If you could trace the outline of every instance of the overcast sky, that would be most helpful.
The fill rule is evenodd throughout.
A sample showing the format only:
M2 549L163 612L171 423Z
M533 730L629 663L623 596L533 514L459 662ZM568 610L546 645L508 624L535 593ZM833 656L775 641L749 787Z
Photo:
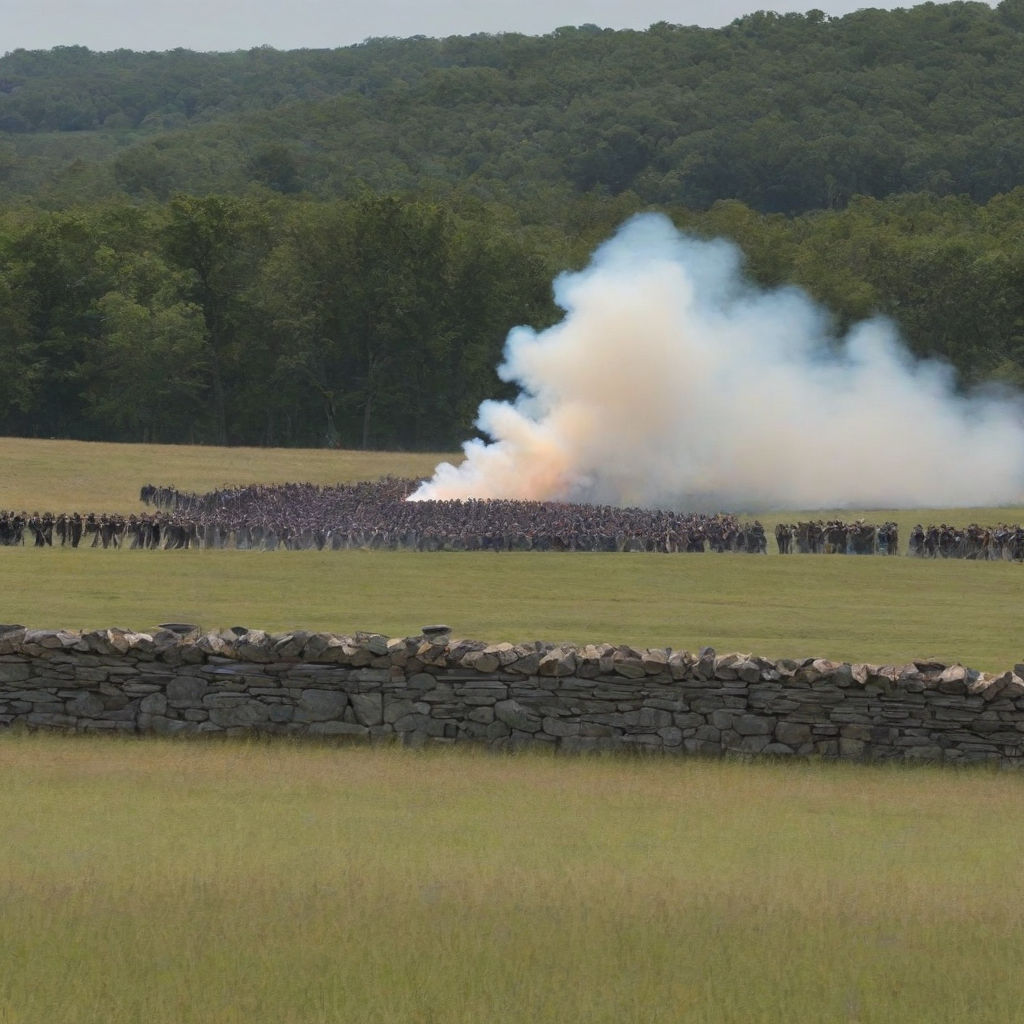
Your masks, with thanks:
M267 44L279 49L334 47L360 42L369 36L440 36L509 31L540 35L560 26L590 23L613 28L644 28L657 21L718 27L754 10L801 11L816 8L836 16L865 7L895 8L913 6L914 0L899 2L860 0L805 0L801 2L742 0L434 0L222 0L13 0L0 0L0 52L78 44L97 50L124 48L143 50L189 49L227 51Z

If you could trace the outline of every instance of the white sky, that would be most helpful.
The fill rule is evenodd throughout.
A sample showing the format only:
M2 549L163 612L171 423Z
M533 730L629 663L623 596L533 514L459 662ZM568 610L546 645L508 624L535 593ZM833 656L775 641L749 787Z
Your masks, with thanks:
M867 7L891 8L913 6L915 0L806 0L802 2L742 0L433 0L258 0L48 0L0 0L0 53L19 48L44 49L57 45L81 44L95 50L165 50L180 47L202 51L229 51L267 44L279 49L334 47L360 42L369 36L440 36L509 31L540 35L560 26L590 23L613 28L645 28L657 21L718 27L754 10L801 11L816 8L836 16Z

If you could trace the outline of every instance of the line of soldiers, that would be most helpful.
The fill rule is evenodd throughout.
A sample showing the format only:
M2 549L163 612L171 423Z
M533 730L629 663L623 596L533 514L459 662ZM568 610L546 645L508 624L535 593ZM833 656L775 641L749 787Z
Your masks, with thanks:
M69 514L33 513L0 510L0 546L69 547L76 548L80 546L114 548L125 546L131 548L181 548L199 545L200 537L196 523L158 512L151 515L81 514L77 512ZM228 546L211 544L207 546Z
M0 509L0 545L9 546L30 543L36 547L53 546L55 538L60 546L78 547L84 539L89 540L91 546L118 547L122 530L118 521L120 517L90 513L83 517L80 513L65 514L16 512Z
M386 477L382 481L322 486L305 483L228 487L201 494L150 485L141 488L140 499L157 508L153 513L127 515L27 513L0 510L0 545L123 547L135 549L233 548L244 549L346 549L606 551L631 552L718 552L767 553L767 539L761 522L742 523L732 514L689 514L660 510L509 500L405 501L421 481ZM897 524L834 520L778 524L775 533L779 553L897 555L899 540ZM1024 526L962 527L918 525L910 533L910 556L1024 561Z
M761 523L741 524L735 516L688 514L659 510L511 500L485 500L409 502L405 500L420 484L418 480L387 478L381 481L327 486L300 483L223 488L203 494L181 492L172 487L145 486L139 497L195 524L200 546L233 546L239 548L349 548L433 550L487 550L717 552L766 553L766 535Z
M763 526L740 525L733 516L711 516L519 502L470 502L414 503L368 500L364 488L344 518L304 506L291 484L285 510L267 509L281 497L272 488L260 488L256 505L243 510L255 495L239 492L212 502L191 503L211 510L194 514L183 500L184 512L159 510L148 514L115 515L0 512L0 545L18 545L149 549L222 548L255 549L343 549L347 548L437 550L657 551L666 552L715 550L763 553L766 547Z
M779 554L801 553L808 554L898 555L898 525L893 522L886 522L880 525L871 524L859 519L853 522L845 522L841 520L800 522L793 524L777 524L775 531Z
M926 529L918 523L911 532L908 545L908 554L915 557L944 558L962 558L974 560L1003 560L1024 561L1024 526L1001 524L995 527L984 527L974 523L965 528L930 524Z

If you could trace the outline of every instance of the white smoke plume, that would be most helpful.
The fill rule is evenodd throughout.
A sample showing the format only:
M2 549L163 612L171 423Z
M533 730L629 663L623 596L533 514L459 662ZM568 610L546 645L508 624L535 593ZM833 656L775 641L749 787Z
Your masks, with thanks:
M515 403L485 401L476 424L493 441L469 440L461 466L442 463L412 499L513 498L698 509L982 506L1017 502L1024 487L1024 420L1018 398L959 394L949 366L911 358L890 322L875 319L858 325L842 340L829 336L828 315L797 288L762 291L743 276L741 252L731 243L684 237L663 215L647 214L633 218L594 253L588 269L556 278L555 299L566 315L560 323L539 333L521 326L510 333L499 375L522 389Z

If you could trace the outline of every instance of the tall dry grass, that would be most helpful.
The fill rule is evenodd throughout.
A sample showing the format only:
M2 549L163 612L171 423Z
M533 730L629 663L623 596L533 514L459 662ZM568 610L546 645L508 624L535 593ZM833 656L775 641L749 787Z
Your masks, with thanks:
M0 735L0 1024L351 1022L836 1022L1005 1022L1019 1019L1024 990L1018 965L1024 935L1017 851L1024 810L1020 779L984 773L840 766L492 757L458 751L413 752L262 744L182 744ZM145 626L172 619L227 625L411 632L428 621L449 620L460 634L492 639L604 640L897 662L925 654L999 670L1020 659L1021 566L893 559L753 558L739 556L419 555L406 553L3 551L0 619L40 626ZM159 480L195 490L250 480L334 480L429 473L437 457L251 451L0 441L0 507L132 510L140 483ZM935 514L952 522L1021 517L1010 510Z
M284 744L185 744L2 737L0 743L0 814L5 825L0 924L0 1019L7 1024L213 1022L679 1022L1000 1022L1017 1020L1024 990L1018 961L1024 939L1024 904L1017 865L1024 792L1019 778L983 773L813 765L785 766L518 756L295 747Z

